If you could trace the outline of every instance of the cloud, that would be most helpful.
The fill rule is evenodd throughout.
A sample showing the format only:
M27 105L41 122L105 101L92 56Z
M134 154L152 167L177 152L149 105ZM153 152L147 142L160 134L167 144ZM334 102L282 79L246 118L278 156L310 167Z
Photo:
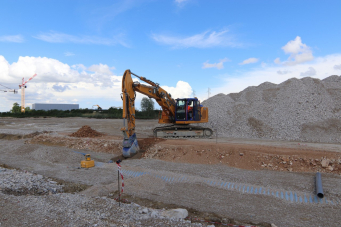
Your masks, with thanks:
M276 58L274 62L278 64L293 65L313 60L314 58L310 47L309 47L305 44L302 43L301 37L297 36L294 40L289 41L286 45L282 47L283 51L287 54L290 54L289 59L288 57L287 61L281 63L279 58Z
M169 36L157 34L153 34L152 37L156 42L163 44L172 46L174 48L189 48L191 47L196 48L200 48L223 47L238 47L243 46L239 43L235 42L232 36L227 33L230 32L226 29L219 32L214 31L210 32L207 31L202 33L187 37L181 37Z
M183 3L189 0L175 0L176 3Z
M208 61L203 63L202 69L203 67L203 69L208 68L213 68L222 69L224 68L223 63L227 61L229 61L229 59L227 58L223 58L225 59L222 59L218 62L220 63L211 63L213 64L208 63Z
M123 38L123 34L118 35L111 38L106 38L95 36L88 36L84 35L78 36L52 31L44 33L41 33L33 37L40 40L51 43L66 43L87 44L106 45L110 46L111 45L115 45L119 44L123 46L128 47L128 45L124 42Z
M220 77L224 76L224 80L222 84L214 88L211 88L212 95L222 93L227 94L241 91L249 86L257 86L264 82L269 82L277 84L281 83L291 78L301 78L307 76L313 76L314 78L323 79L332 75L339 75L339 70L333 66L340 64L341 60L341 54L334 54L321 57L317 57L312 61L301 64L291 65L287 66L281 65L273 65L264 67L254 68L250 70L245 71L241 73L239 71L234 74L230 74L220 75ZM203 99L207 99L207 94L203 93L199 94L199 97Z
M316 75L316 71L313 67L309 67L308 70L308 71L301 73L300 74L301 77L311 77L315 75Z
M171 94L173 99L180 98L185 98L190 97L193 92L191 87L189 84L189 83L182 81L178 81L176 85L176 87L162 86L161 87L169 93Z
M8 36L0 36L0 42L11 42L20 43L24 42L24 40L23 36L19 35L15 35L11 36L10 35Z
M274 61L274 63L279 64L281 64L280 58L276 58Z
M334 69L341 70L341 64L337 65L334 65Z
M67 85L62 86L64 85L58 85L56 84L52 86L53 89L58 92L63 92L68 89L69 89L71 88Z
M67 56L74 56L75 54L71 52L65 52L64 55Z
M249 58L243 61L244 62L239 63L239 65L243 65L248 64L255 63L259 61L259 59L255 58Z
M289 71L287 70L279 70L278 69L277 74L284 75L292 72Z
M2 84L9 87L17 87L23 76L27 79L35 73L37 73L36 77L28 83L25 93L26 106L30 106L34 103L79 103L81 108L91 108L92 104L97 104L104 108L108 108L111 106L122 106L122 101L120 97L122 82L122 75L115 75L113 71L114 67L103 64L94 64L88 67L82 64L69 65L54 59L43 57L19 57L18 61L10 64L4 57L0 55L0 72ZM187 82L179 81L175 87L161 86L171 93L174 98L189 97L192 92L192 88ZM0 112L6 111L10 110L14 102L20 103L20 90L18 95L9 95L6 93L0 93ZM143 94L137 94L136 107L139 108Z

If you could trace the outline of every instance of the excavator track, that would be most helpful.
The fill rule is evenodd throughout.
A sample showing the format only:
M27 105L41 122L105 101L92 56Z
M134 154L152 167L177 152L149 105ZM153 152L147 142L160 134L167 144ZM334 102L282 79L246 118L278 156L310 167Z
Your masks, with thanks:
M158 127L154 128L153 133L154 133L154 137L163 138L212 138L213 134L213 130L209 128L205 128L200 126L186 125L167 125L169 126Z

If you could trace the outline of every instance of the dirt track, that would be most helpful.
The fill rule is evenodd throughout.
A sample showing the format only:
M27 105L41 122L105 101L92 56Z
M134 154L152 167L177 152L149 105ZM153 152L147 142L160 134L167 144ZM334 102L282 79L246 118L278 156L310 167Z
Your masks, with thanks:
M140 145L145 151L143 159L124 160L122 164L126 179L125 193L133 198L143 198L194 209L204 212L214 213L222 217L258 223L262 222L274 223L278 226L340 226L339 210L341 205L341 182L339 161L341 154L337 152L341 146L336 144L324 144L251 140L241 140L226 138L218 138L218 143L214 140L155 140L151 137L151 129L156 126L155 121L137 121L137 133ZM83 192L89 195L107 195L116 190L115 164L105 163L120 155L121 134L119 130L122 120L66 119L45 118L23 119L6 119L0 119L0 134L4 135L0 141L0 163L62 180L95 186ZM76 138L67 136L76 131L83 125L88 125L106 136L93 138ZM326 198L321 201L314 199L314 174L318 170L326 173L322 175ZM97 163L104 163L92 169L86 170L77 168L83 156L71 151L89 152ZM36 131L52 131L52 133L36 135L32 138L21 139L17 136L8 135L29 134ZM324 158L329 161L329 168L322 168L321 162Z

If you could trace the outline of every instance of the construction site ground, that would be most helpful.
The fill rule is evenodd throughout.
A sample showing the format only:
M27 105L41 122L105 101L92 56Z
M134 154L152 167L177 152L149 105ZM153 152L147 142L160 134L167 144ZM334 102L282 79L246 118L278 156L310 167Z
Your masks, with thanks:
M210 139L157 139L152 137L152 129L157 126L157 120L136 120L136 132L141 152L129 160L121 157L122 144L122 135L120 129L123 125L122 119L51 118L0 118L0 166L7 168L14 168L42 175L64 185L65 192L89 198L117 198L117 165L111 162L121 158L125 185L122 199L155 209L186 208L193 223L197 219L215 222L215 226L234 224L269 226L273 223L277 226L341 226L341 144L304 143L293 141L275 141L238 139L216 136ZM97 224L94 222L73 222L62 215L50 217L39 208L28 207L28 195L5 192L0 193L0 226L14 226L22 224L50 226L71 225L82 226ZM317 171L321 172L325 197L321 200L315 196L315 175ZM95 161L96 167L87 169L79 168L84 156L80 153L88 153ZM60 203L61 198L56 199L54 194L41 196L33 193L33 197L37 200L37 204L43 204L47 201L52 205L53 198ZM71 216L84 211L84 207L80 207ZM63 212L63 207L58 204L58 212ZM20 215L12 216L20 210ZM144 223L151 226L157 223Z

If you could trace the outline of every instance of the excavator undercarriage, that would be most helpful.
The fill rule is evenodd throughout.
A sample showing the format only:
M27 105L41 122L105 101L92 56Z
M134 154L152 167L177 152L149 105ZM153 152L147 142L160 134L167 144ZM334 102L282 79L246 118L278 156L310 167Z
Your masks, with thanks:
M212 129L199 126L187 125L166 125L168 126L158 127L154 128L153 133L154 137L163 138L211 138L213 134L213 133Z

